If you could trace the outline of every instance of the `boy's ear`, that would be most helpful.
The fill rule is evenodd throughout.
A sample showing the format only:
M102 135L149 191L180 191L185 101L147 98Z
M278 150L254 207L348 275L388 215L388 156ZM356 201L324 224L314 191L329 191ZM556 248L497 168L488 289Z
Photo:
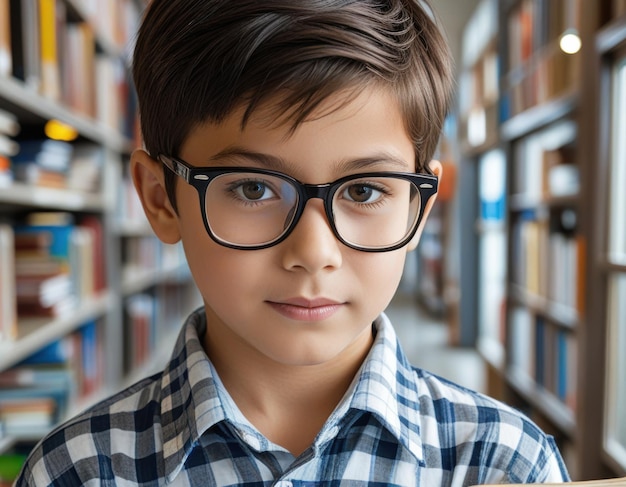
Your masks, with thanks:
M433 205L435 202L437 195L438 194L434 194L429 200L424 210L423 216L417 231L414 237L409 243L407 247L407 251L413 251L417 246L420 240L423 230L424 226L426 222ZM437 176L439 180L439 184L441 184L441 179L443 172L442 166L440 162L436 160L430 160L429 167L435 176Z
M166 191L162 164L151 157L143 150L137 149L132 153L130 170L133 182L148 220L153 230L159 239L165 243L172 244L176 243L181 239L178 223L178 216L171 205Z

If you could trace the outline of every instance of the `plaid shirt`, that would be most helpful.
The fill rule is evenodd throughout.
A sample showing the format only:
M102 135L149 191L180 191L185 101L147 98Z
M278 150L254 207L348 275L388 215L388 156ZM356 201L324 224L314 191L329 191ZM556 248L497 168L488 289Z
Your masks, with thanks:
M172 358L163 373L142 381L85 412L55 430L32 451L16 486L138 485L211 486L407 486L465 486L473 484L511 482L526 483L568 480L566 470L552 439L516 411L489 398L412 367L399 346L393 328L384 314L375 322L376 338L370 353L350 389L317 436L312 446L297 458L262 436L237 408L222 385L198 339L207 329L203 310L198 310L190 316L175 346Z

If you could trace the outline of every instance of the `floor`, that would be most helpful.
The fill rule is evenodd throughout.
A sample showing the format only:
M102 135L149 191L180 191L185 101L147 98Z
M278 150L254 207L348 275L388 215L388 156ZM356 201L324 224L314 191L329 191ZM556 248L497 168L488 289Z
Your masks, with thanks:
M413 365L427 370L473 390L485 393L486 387L486 372L484 363L476 350L449 346L448 329L445 323L431 317L419 308L416 300L406 295L399 294L392 302L386 312L394 326L400 341L409 359Z

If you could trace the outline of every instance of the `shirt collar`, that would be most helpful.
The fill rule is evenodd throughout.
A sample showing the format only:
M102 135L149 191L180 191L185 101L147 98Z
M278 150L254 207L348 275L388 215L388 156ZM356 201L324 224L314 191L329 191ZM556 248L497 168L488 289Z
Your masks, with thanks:
M369 354L355 380L354 389L350 402L350 409L371 412L387 430L406 448L410 451L419 463L423 465L423 449L420 431L420 407L416 381L413 377L415 373L399 343L393 327L386 315L382 313L375 321L376 338Z
M161 382L161 418L163 438L163 456L165 464L165 473L167 480L171 482L182 469L187 458L200 436L214 425L226 419L226 415L220 401L213 369L203 348L200 337L204 336L206 329L206 317L204 308L199 308L188 317L177 339L171 359L163 374Z
M166 477L170 483L181 470L188 456L201 435L217 423L231 418L220 398L218 390L220 382L204 350L200 339L206 332L206 316L203 307L190 314L179 335L171 359L162 376L161 383L161 422L163 437L163 454ZM423 464L423 450L420 435L419 401L412 368L399 344L394 330L386 315L382 314L374 323L376 335L372 348L349 390L327 423L333 423L343 417L347 409L372 413L389 432Z

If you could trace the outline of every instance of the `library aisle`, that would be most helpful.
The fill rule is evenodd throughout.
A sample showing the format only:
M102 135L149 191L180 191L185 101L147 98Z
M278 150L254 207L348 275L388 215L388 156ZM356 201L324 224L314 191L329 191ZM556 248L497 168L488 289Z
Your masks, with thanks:
M486 375L485 364L475 348L460 347L451 345L449 326L443 320L427 314L424 310L410 294L399 292L385 312L393 324L401 344L410 361L414 366L419 367L470 389L485 393L486 389Z

